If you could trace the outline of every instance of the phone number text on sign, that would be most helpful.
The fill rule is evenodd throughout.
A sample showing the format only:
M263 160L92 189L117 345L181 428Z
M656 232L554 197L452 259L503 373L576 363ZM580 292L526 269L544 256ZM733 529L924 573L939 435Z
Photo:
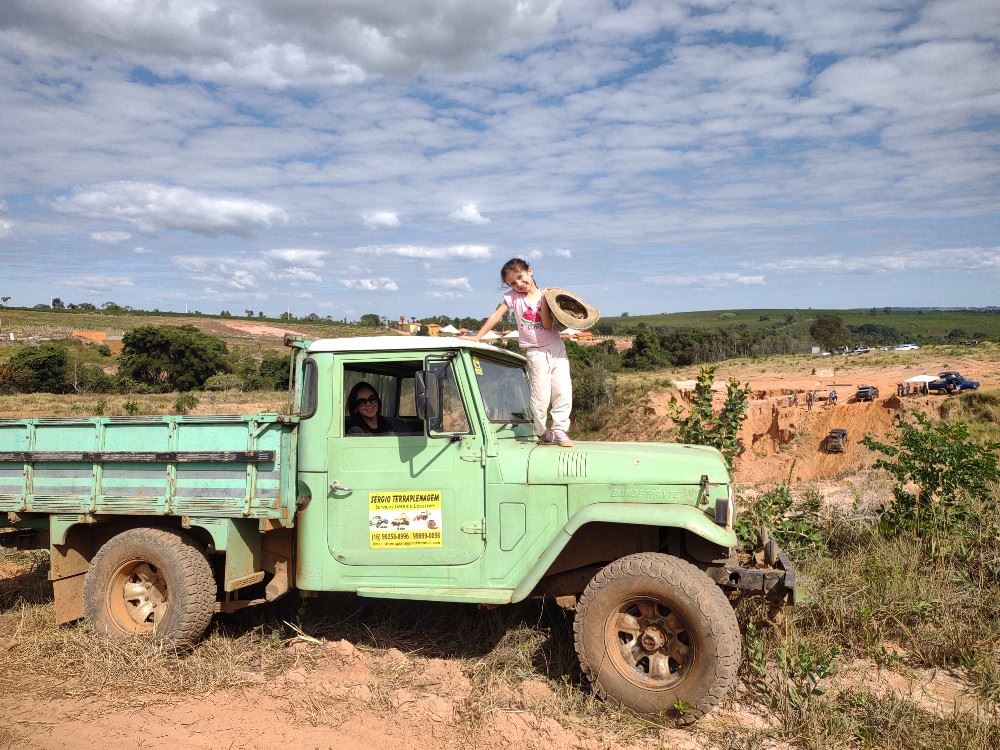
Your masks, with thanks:
M442 535L440 531L393 531L391 532L371 532L371 548L405 548L442 547Z
M369 528L371 548L418 548L443 546L441 499L441 492L437 490L408 491L386 491L369 493Z

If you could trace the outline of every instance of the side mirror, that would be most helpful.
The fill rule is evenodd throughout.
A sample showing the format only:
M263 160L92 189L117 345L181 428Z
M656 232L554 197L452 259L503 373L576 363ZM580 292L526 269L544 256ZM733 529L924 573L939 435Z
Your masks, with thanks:
M440 420L441 411L439 382L437 373L431 370L423 370L415 373L415 389L416 411L419 418L433 423Z

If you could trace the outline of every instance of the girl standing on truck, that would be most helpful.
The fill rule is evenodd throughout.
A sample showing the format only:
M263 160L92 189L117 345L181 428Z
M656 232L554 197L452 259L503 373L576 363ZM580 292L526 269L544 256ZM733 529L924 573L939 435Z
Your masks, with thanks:
M512 310L516 319L519 343L528 361L532 416L535 431L542 444L554 444L565 447L574 445L568 436L572 398L569 361L559 331L554 325L552 315L541 289L536 285L530 265L521 258L513 258L503 265L500 272L501 280L509 289L498 306L474 337L477 342ZM551 430L547 426L550 410L552 419Z

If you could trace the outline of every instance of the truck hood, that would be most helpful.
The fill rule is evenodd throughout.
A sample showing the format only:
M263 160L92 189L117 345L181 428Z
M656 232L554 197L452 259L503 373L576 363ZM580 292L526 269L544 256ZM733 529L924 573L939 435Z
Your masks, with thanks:
M686 485L699 484L703 475L707 475L711 484L725 484L729 482L729 476L723 457L716 449L703 446L655 443L581 442L570 448L551 446L536 446L530 452L527 471L527 483L532 484L631 484Z

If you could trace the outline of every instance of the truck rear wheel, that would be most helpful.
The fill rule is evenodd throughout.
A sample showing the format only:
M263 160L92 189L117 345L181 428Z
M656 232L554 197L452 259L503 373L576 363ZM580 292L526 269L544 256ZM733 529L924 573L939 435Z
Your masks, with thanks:
M170 530L151 528L135 528L117 535L104 544L94 557L84 583L84 605L87 618L96 632L114 638L153 633L168 642L180 646L192 645L204 633L214 612L216 585L208 560L186 535Z
M603 568L589 583L578 603L574 625L575 645L581 667L599 695L622 704L640 714L653 716L674 715L680 723L691 723L710 711L725 695L736 680L742 642L733 608L718 586L701 570L682 560L665 554L641 553L624 557Z

